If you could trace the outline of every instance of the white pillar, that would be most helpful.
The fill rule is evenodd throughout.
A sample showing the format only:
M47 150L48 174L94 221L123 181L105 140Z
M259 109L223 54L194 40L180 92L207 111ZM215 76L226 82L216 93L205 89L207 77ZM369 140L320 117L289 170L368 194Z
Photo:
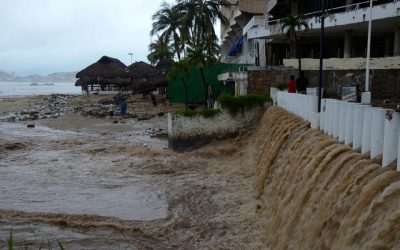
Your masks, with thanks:
M356 105L354 110L354 114L353 133L353 149L358 149L361 147L362 143L363 123L365 108L367 107L371 107L368 105Z
M339 132L339 122L340 106L340 102L342 101L336 100L335 99L334 103L333 124L333 136L334 138L338 138Z
M387 111L387 109L377 108L375 108L372 113L371 134L371 151L370 149L371 155L371 159L383 153L384 130L385 124L385 115Z
M328 134L329 117L329 106L328 108L329 103L329 99L325 99L325 103L324 118L323 116L324 122L323 120L324 128L324 133L327 134Z
M339 142L343 143L345 139L345 135L346 117L346 106L347 102L343 101L341 101L340 104L340 108L339 125Z
M277 95L276 102L277 106L282 107L282 96L278 90L276 94Z
M392 162L397 158L398 150L399 127L400 123L400 115L396 112L392 110L387 112L387 114L385 118L384 133L384 138L383 155L382 166L384 167L388 165Z
M362 140L362 144L361 153L366 153L370 151L371 143L371 131L372 115L372 111L375 109L372 107L366 107L364 110L363 125Z
M325 106L324 123L325 130L324 131L325 134L329 134L330 129L331 113L331 103L332 99L326 99Z
M353 134L354 116L354 109L356 105L356 103L352 103L350 102L346 104L346 117L345 136L345 144L347 145L351 145L353 141Z
M310 124L311 122L310 126L311 124L311 128L318 129L319 127L320 117L320 113L316 112L312 112L311 117L312 115L311 119Z
M315 121L313 122L317 121L315 119L315 113L318 113L318 97L316 96L308 96L308 97L310 101L310 109L311 121L309 122ZM318 117L318 124L315 126L319 127L319 114Z
M324 120L325 122L326 106L326 99L321 99L321 111L319 117L320 129L325 132L325 125Z
M328 109L327 120L328 121L327 128L327 134L330 136L334 135L333 134L333 107L334 101L333 99L329 99L327 105Z

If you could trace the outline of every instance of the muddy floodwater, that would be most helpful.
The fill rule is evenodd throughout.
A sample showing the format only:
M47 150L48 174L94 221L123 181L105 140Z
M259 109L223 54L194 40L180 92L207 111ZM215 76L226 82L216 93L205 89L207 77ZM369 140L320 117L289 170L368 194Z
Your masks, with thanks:
M76 119L83 118L71 116L52 120L35 122L35 128L27 128L26 123L0 123L0 248L4 247L12 229L15 245L21 247L58 247L58 241L67 249L108 249L179 248L183 247L210 248L260 245L263 241L252 242L253 234L242 234L250 227L257 227L255 198L251 195L252 190L245 178L232 177L236 170L229 167L230 160L237 150L231 143L218 143L197 151L177 153L167 148L165 117L156 117L149 121L138 122L133 119L119 120L117 124L113 119L85 119L77 123Z
M104 136L92 135L66 131L53 130L46 127L39 126L34 129L29 129L23 124L5 124L0 124L1 138L9 143L9 147L15 147L21 149L9 151L2 159L0 167L0 207L4 209L22 209L31 212L45 212L75 214L96 214L102 216L111 216L126 220L150 220L166 217L167 211L167 206L164 195L164 187L160 185L154 186L148 176L136 174L123 164L124 159L123 155L111 153L101 156L96 156L96 150L108 150L107 148L95 149L108 141L111 147L115 147L119 144L124 145L132 144L132 140L125 139L121 136L107 140ZM160 147L166 142L160 141Z
M394 165L382 168L379 157L371 160L368 154L362 154L315 129L310 129L308 123L278 107L269 107L256 127L240 132L238 137L215 142L193 151L175 152L167 148L165 116L156 116L144 121L133 119L97 119L71 115L60 118L37 121L35 128L28 128L22 123L0 123L0 249L5 248L12 229L15 246L25 249L57 248L59 242L67 249L400 249L400 176Z

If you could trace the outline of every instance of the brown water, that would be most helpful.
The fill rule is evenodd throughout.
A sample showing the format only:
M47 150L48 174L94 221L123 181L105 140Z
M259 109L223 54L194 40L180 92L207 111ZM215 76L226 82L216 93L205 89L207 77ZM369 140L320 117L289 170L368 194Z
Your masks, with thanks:
M110 248L103 239L103 233L95 233L93 237L85 233L81 234L69 229L63 229L53 226L34 222L57 218L62 225L70 223L82 226L89 223L94 226L98 223L102 224L106 221L126 221L135 220L146 221L165 218L167 214L168 205L165 200L165 187L159 182L155 187L152 182L155 179L145 174L138 174L134 167L140 165L149 160L147 153L135 150L129 151L139 145L149 144L162 150L166 143L139 133L131 136L122 133L117 136L112 135L81 133L55 130L41 126L31 129L22 124L0 123L0 198L0 218L10 216L20 218L1 220L0 239L5 241L11 228L15 235L29 242L30 239L42 240L51 239L63 239L67 242L79 241L82 236L79 246L85 246L84 241L92 242L88 246ZM117 239L124 240L119 246L129 246L128 242L121 236L112 239L106 238L110 242ZM96 240L103 243L96 246ZM26 216L30 219L21 219Z
M138 122L129 119L123 124L114 124L106 120L87 120L85 126L65 126L65 120L48 121L48 125L61 130L51 129L39 124L32 130L21 124L0 123L0 248L4 248L9 234L12 229L16 245L23 248L27 246L36 249L43 245L47 250L47 239L53 248L58 248L57 239L68 249L95 249L194 248L202 249L247 247L258 248L262 245L262 234L248 228L258 227L251 187L252 181L243 178L232 166L232 156L238 155L235 146L241 140L213 144L195 152L177 153L165 148L168 141L152 137L150 131L159 131L166 123L163 117L160 121Z
M142 133L145 125L127 124L127 128L138 126L138 133L124 129L117 133L104 133L108 127L96 127L96 133L59 131L40 126L31 131L22 126L0 125L0 248L6 245L5 240L12 229L19 246L40 246L49 239L53 247L57 246L56 240L60 240L67 249L141 249L146 248L167 249L400 249L400 177L393 167L381 168L378 159L372 160L316 130L310 129L307 123L277 107L271 107L263 116L258 127L249 133L244 133L237 138L215 143L193 152L176 153L164 148L166 143Z
M400 249L400 188L399 175L393 167L382 168L375 160L369 160L368 155L362 155L354 151L350 147L340 144L335 140L322 134L319 130L309 129L307 125L301 120L279 108L273 107L263 116L261 125L253 136L255 143L249 148L252 153L257 152L254 162L258 179L256 185L257 196L263 201L263 207L259 215L266 219L265 230L267 237L267 246L273 249Z

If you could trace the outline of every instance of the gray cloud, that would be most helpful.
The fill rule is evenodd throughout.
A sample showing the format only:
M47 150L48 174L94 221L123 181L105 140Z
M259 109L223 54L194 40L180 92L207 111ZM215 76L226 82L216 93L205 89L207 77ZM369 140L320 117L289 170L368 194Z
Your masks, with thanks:
M159 7L161 0L148 0L144 1L134 0L0 0L0 32L2 33L0 41L0 70L13 71L19 74L48 73L59 71L72 71L79 70L97 60L103 55L107 55L118 58L126 64L130 64L130 57L127 53L132 51L134 60L145 60L148 53L148 46L150 42L151 16Z

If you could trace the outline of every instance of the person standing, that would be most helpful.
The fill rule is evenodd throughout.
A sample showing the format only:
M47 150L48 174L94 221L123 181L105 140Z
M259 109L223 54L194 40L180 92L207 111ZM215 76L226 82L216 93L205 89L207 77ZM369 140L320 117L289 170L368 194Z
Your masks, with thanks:
M287 84L288 84L288 93L296 93L296 82L294 76L295 75L290 75L290 78Z
M308 79L304 76L304 72L302 71L300 71L300 75L298 79L296 80L297 92L301 94L306 94L306 89L309 83Z
M120 103L120 115L121 113L122 117L125 117L126 116L127 108L127 103L125 99L123 98Z

